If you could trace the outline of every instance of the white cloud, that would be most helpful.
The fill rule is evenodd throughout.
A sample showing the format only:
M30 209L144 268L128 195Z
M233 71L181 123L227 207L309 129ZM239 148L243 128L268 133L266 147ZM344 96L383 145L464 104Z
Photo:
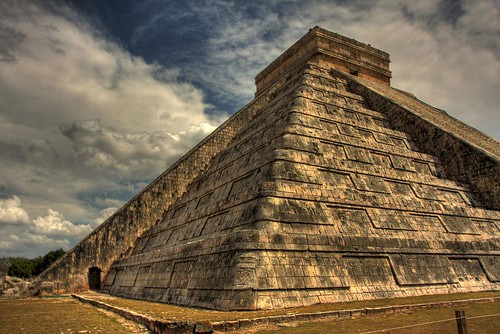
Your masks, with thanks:
M61 132L73 142L75 162L94 171L104 170L109 174L113 173L121 177L132 178L137 175L144 177L153 177L166 168L166 162L172 163L186 151L216 128L207 122L192 124L185 130L173 134L165 132L134 132L120 131L112 127L103 127L99 120L75 121L71 125L65 124L60 126Z
M47 211L47 215L43 217L38 217L33 220L33 224L28 231L33 234L40 235L72 236L83 236L91 232L92 228L88 225L78 225L74 224L69 221L64 219L64 216L60 213L54 210L48 209Z
M25 35L25 39L16 47L16 65L2 66L0 72L4 80L1 87L3 103L7 109L2 113L10 121L39 128L51 126L56 119L59 123L85 119L100 119L103 124L117 128L128 129L141 128L153 131L174 131L188 127L192 121L196 123L205 120L203 94L190 85L176 82L177 70L169 70L154 64L147 64L140 58L131 56L117 45L96 36L90 27L80 26L81 22L72 12L67 12L68 17L60 17L52 15L40 9L38 16L30 21L16 21L6 18L6 24ZM24 103L20 103L19 97L24 97Z
M75 224L65 219L62 214L54 210L48 209L45 216L41 216L29 222L28 214L21 207L21 200L16 196L12 196L14 198L0 201L0 214L5 208L8 214L1 216L7 220L1 222L5 224L0 231L0 257L16 255L32 257L60 247L67 249L72 243L91 232L92 228L89 224Z
M63 15L56 15L34 3L30 4L29 11L21 5L9 4L4 3L3 23L12 31L26 36L14 48L17 63L0 67L2 104L5 108L1 115L15 124L22 124L37 128L48 127L62 123L71 123L77 120L99 119L104 126L127 131L140 129L146 131L178 132L187 129L190 125L206 121L206 117L203 112L205 108L202 92L189 84L176 82L178 69L167 69L155 64L146 64L142 58L132 56L116 44L105 39L85 21L70 10L64 7L60 10ZM10 7L15 7L20 12L12 18L9 14L14 10Z
M16 196L9 199L0 200L0 224L9 224L13 225L22 224L26 224L29 222L29 218L28 214L21 206L21 200Z
M91 222L102 213L94 198L104 193L120 194L120 198L132 197L142 185L158 175L219 124L222 120L207 116L203 92L191 84L178 81L179 69L164 67L156 63L147 63L141 58L133 55L95 29L87 20L61 2L17 1L7 0L0 3L0 110L0 196L22 193L23 207L15 206L1 211L2 223L29 223L28 215L39 218L35 219L29 233L41 235L81 235L89 229L81 223ZM9 243L7 233L1 233L0 242ZM15 230L16 235L22 235L23 230ZM58 238L46 238L47 243ZM115 202L105 206L116 206ZM68 237L68 242L75 242Z
M61 247L67 249L69 243L68 239L57 239L51 238L45 235L31 234L27 232L20 235L10 235L9 241L3 243L4 246L9 246L18 248L25 247L49 247L55 249Z

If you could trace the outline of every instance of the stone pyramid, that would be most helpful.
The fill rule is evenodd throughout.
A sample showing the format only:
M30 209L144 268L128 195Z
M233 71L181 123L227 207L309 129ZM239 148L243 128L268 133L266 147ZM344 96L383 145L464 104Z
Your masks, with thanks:
M500 288L500 143L419 100L413 95L390 87L389 55L370 46L315 27L256 77L257 97L192 150L40 277L58 282L67 290L99 288L112 294L169 303L227 310L269 309L333 302L416 295L492 290Z

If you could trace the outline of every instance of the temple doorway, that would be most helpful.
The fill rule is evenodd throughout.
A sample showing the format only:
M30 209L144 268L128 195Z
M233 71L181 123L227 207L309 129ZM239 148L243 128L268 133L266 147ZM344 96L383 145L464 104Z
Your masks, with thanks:
M90 267L88 273L89 290L100 290L101 288L101 270L97 267Z

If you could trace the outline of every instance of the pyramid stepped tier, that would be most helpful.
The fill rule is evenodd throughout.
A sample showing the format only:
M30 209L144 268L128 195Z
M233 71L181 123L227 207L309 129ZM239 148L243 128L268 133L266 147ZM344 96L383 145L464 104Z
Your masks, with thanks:
M234 139L229 145L213 158L208 169L189 185L185 194L166 211L160 223L139 237L130 256L115 262L106 278L104 290L119 295L179 304L227 310L281 308L319 303L426 294L486 290L499 287L500 269L498 254L500 216L497 211L485 209L468 187L448 178L439 158L420 151L410 135L392 128L385 110L372 110L363 96L353 93L346 78L318 65L308 63L270 87L274 97Z
M419 147L427 152L438 156L446 167L448 177L468 184L484 206L491 209L500 210L500 143L494 139L448 115L445 111L432 107L421 101L411 94L395 89L381 85L375 85L370 81L334 70L338 75L348 78L351 89L365 96L371 105L378 110L385 110L393 127L406 132L411 132L415 142Z
M62 292L92 288L127 297L222 310L247 310L291 307L321 303L446 293L499 290L500 283L500 143L407 93L390 87L389 55L366 44L315 27L256 76L256 98L235 114L42 274L39 279L54 281Z

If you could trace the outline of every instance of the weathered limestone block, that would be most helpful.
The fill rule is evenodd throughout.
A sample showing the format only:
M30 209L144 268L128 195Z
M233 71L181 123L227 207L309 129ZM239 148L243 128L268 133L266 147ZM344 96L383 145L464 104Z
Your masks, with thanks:
M500 144L473 131L442 113L389 86L388 55L367 45L315 28L257 77L257 98L208 137L43 275L56 281L66 275L66 289L88 288L86 269L100 267L105 278L101 288L112 294L177 304L225 310L264 309L291 307L321 303L427 294L490 290L500 288L500 215L498 204L500 165Z

